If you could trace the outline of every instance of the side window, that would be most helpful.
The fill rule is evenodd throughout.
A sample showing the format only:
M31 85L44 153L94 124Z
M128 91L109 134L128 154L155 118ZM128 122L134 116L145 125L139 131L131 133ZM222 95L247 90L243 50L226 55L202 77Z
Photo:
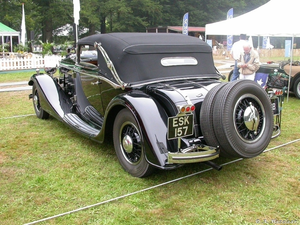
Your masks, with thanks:
M95 48L93 47L95 46L88 45L84 45L80 47L80 62L83 62L90 63L97 66L97 52Z

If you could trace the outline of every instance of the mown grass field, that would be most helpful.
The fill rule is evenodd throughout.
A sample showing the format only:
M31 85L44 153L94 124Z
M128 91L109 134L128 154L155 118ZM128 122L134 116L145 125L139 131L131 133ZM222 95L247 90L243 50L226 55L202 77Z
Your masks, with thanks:
M210 170L206 172L199 172L209 168L202 164L190 164L173 171L158 171L152 176L142 179L132 177L123 171L116 158L112 143L99 144L80 136L55 119L41 120L35 118L32 103L28 98L30 91L0 93L0 220L0 224L25 224L68 212L98 203L102 204L45 221L38 224L192 224L244 224L287 223L300 224L300 141L295 142L262 154L255 158L235 162L224 166L221 171ZM268 149L300 138L300 100L291 95L287 103L286 99L283 107L282 132L278 138L272 140ZM0 83L14 80L21 81L29 79L30 74L5 75L0 73ZM223 164L232 161L227 159L217 159L218 163ZM138 193L115 200L111 200L134 192ZM148 190L144 190L166 182L171 182Z

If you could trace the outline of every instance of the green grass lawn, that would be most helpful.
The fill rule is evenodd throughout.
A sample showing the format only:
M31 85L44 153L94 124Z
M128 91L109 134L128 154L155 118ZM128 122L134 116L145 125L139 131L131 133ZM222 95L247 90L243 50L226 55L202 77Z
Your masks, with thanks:
M11 82L28 81L29 81L30 77L35 73L34 71L20 72L13 72L5 73L5 71L1 71L3 72L0 72L0 83Z
M24 224L67 212L115 198L196 173L208 168L202 164L190 164L176 170L168 171L158 171L152 176L142 179L132 177L121 168L115 155L112 143L99 144L80 136L55 119L41 120L35 117L32 102L27 98L31 91L0 93L0 224ZM196 175L126 197L83 210L46 221L39 224L153 224L238 224L275 223L292 221L296 224L300 223L300 141L262 154L255 158L240 161L224 166L221 171L210 170ZM291 95L289 101L285 101L283 108L282 133L278 138L272 140L268 148L283 144L296 139L300 139L300 100ZM30 74L19 74L16 79L30 78ZM221 164L231 161L226 159L218 159L217 162ZM4 82L7 78L3 78L1 73L0 82ZM23 117L15 117L20 115L30 115Z

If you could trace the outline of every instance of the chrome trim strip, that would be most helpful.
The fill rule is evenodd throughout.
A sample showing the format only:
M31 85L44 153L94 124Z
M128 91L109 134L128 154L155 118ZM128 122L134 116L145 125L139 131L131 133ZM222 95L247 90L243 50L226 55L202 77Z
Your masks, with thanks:
M212 77L210 76L205 76L204 78L204 76L200 78L199 75L194 77L189 77L188 79L185 77L178 78L180 77L165 79L157 79L154 81L143 82L138 84L130 84L131 87L137 87L151 84L155 83L171 81L176 81L187 80L187 81L191 79L210 79L208 78L212 79Z
M191 66L198 65L198 62L196 58L192 57L165 57L161 59L161 65L166 67L173 66L187 66L185 65Z
M100 76L94 75L90 73L86 73L85 70L78 70L76 66L73 66L71 67L66 64L63 64L63 67L71 70L75 72L77 72L83 75L84 75L91 77L96 78L100 80L104 81L111 85L113 88L118 89L122 88L121 85L119 85L113 82L107 78L106 78L102 76Z
M110 70L114 78L120 85L123 91L126 88L127 84L122 81L119 76L114 66L113 62L112 62L104 48L100 45L102 44L100 43L95 42L94 45L95 48L98 48L99 52L100 51L104 58L107 64L107 66Z

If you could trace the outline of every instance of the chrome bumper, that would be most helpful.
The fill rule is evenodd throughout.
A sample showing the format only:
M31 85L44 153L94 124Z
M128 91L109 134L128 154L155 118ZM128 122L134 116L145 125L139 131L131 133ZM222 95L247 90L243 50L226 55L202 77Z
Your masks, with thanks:
M168 159L167 163L169 164L180 163L178 164L189 163L193 163L209 161L218 158L220 153L220 149L217 147L218 148L207 146L199 145L195 145L195 146L184 149L180 152L175 153L169 152L168 155Z

